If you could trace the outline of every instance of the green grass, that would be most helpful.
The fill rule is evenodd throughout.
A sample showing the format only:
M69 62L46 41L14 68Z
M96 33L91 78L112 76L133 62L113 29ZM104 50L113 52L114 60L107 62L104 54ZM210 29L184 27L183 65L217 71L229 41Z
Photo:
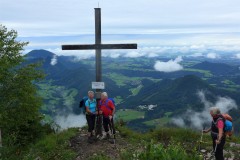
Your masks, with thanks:
M181 64L185 67L191 67L199 63L199 61L184 61L186 62L181 62Z
M171 116L173 113L174 112L166 112L164 115L167 117Z
M163 117L163 118L156 119L148 121L142 122L146 125L151 126L156 126L156 128L162 127L163 126L169 122L170 120L171 119L167 117Z
M124 160L126 159L133 160L137 160L135 159L143 160L147 159L152 160L158 159L171 160L180 160L184 159L189 160L200 160L198 152L197 153L200 138L201 136L201 132L197 132L190 129L172 128L162 128L153 130L146 133L141 133L133 131L123 126L116 125L116 127L119 132L119 136L122 136L121 140L127 141L128 145L120 148L116 151L112 151L112 153L116 152L121 156L116 159ZM69 140L78 134L78 129L74 128L56 134L50 134L41 139L37 142L29 147L30 149L26 151L22 159L25 160L32 160L38 158L45 160L72 160L77 157L77 153L72 150L69 146ZM207 150L209 153L212 149L212 144L210 134L205 134L203 138L204 143L201 144L202 148ZM111 159L108 154L102 153L97 153L92 155L89 159L94 160L107 160ZM238 155L239 148L235 148L229 147L229 142L235 142L239 143L240 139L237 137L232 137L232 140L228 139L225 148L232 151ZM168 115L171 113L167 113Z
M220 87L223 89L230 91L238 91L240 87L240 85L235 84L235 83L230 80L225 79L225 80L220 82L225 85L223 86L225 87Z
M39 88L38 93L39 96L43 98L44 102L44 104L41 108L42 111L49 112L56 112L62 108L62 107L66 107L69 109L71 109L75 103L75 97L77 96L78 92L78 90L74 88L67 88L63 86L59 86L53 85L51 80L47 81L45 81L41 83L37 84L38 88Z
M75 102L75 97L76 97L78 93L77 89L71 89L67 90L64 90L63 94L64 104L64 105L69 106L73 105Z
M196 151L194 154L189 155L183 147L179 144L174 143L170 144L166 147L162 144L157 144L153 142L149 144L147 144L145 145L145 149L142 151L138 151L130 152L128 151L123 154L122 155L122 159L134 160L138 159L139 160L184 160L201 160L201 158L197 155Z
M108 73L104 75L104 76L109 78L115 82L119 87L125 86L130 84L132 85L139 86L136 88L139 88L134 90L132 89L129 90L134 94L137 92L141 91L140 90L143 86L141 85L141 81L144 79L148 79L154 82L158 82L162 79L156 79L149 77L131 77L125 76L121 74L115 73Z
M132 96L136 96L140 91L143 87L143 85L139 85L138 87L130 89L131 93L132 91Z
M198 72L204 74L204 77L212 77L213 76L211 72L206 70L195 69L189 68L185 68L184 71L194 72Z
M122 110L118 110L116 114L117 114L118 119L122 119L124 121L129 121L137 119L140 119L144 117L145 112L139 111L128 109L120 109Z
M222 81L223 84L230 85L235 85L235 83L229 80L225 79L226 80Z
M142 71L140 72L147 71L145 72L149 71L152 71L152 69L145 69L142 67L146 65L150 63L148 62L147 61L144 65L143 63L144 63L143 61L145 60L141 60L141 62L137 63L136 63L135 59L133 63L133 61L124 61L124 63L119 62L111 63L107 63L103 62L103 64L105 67L106 68L117 70L121 70L125 69L127 70Z
M23 160L32 160L37 158L38 156L40 159L47 160L70 160L75 158L77 154L69 148L69 139L77 134L78 130L73 128L68 130L67 130L57 134L51 133L53 134L48 135L41 139L35 144L33 144L28 152L24 157Z
M111 63L109 64L105 64L105 68L116 69L129 69L129 67L123 64L119 65L118 63ZM103 63L103 65L104 65L104 64Z
M235 87L233 88L227 87L217 87L220 89L226 90L232 92L237 91L239 90Z
M135 144L136 146L135 150L131 151L127 150L122 153L122 159L145 159L164 159L168 160L175 159L187 159L191 160L200 159L196 152L198 145L198 141L200 138L200 133L195 132L189 129L171 128L164 128L158 129L145 133L145 134L132 131L125 127L118 127L120 134L126 138L129 139L130 143ZM204 135L204 140L211 142L210 135Z
M123 98L120 96L116 96L114 99L116 105L121 104L119 103L123 102Z
M109 73L106 75L104 75L111 79L120 87L120 86L124 86L128 84L131 84L132 82L136 83L136 81L140 81L137 83L142 83L140 82L141 78L137 77L128 77L121 74L113 73Z

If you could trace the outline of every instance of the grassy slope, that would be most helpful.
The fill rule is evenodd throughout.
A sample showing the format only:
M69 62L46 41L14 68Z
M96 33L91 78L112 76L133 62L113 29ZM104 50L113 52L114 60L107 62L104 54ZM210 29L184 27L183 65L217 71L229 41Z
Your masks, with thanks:
M129 121L137 119L139 119L143 118L145 113L141 111L132 110L130 109L124 109L126 110L120 109L122 110L118 110L116 114L117 114L118 119L122 119L124 121Z
M39 139L35 142L19 149L15 154L8 155L8 157L0 157L1 160L68 160L75 159L76 155L77 155L74 151L70 149L69 144L69 139L77 135L78 131L79 130L75 128L71 128L60 133L51 133Z
M103 141L99 141L96 145L99 145L99 149L94 151L94 154L89 155L85 155L87 159L98 160L104 160L113 159L109 157L115 155L115 159L119 159L123 160L127 159L132 160L137 159L141 160L148 159L163 159L168 160L173 159L180 160L184 159L189 160L199 160L199 153L197 152L199 144L198 140L200 139L201 134L188 129L170 128L163 128L156 130L151 131L144 134L135 132L130 130L126 127L117 125L118 132L116 141L118 148L116 149L112 148L110 152L106 152L102 153L105 146L102 145L111 145ZM73 160L80 156L78 150L91 150L90 146L96 149L95 144L87 145L87 142L69 141L75 137L77 141L79 137L86 138L82 141L87 141L85 134L86 130L81 130L85 132L79 132L78 129L70 129L58 134L51 134L43 138L36 143L30 146L30 149L24 153L25 155L22 159L26 160L30 160L34 159L38 157L45 160ZM229 151L233 152L236 159L240 158L239 147L230 147L230 142L240 143L240 137L233 137L232 140L228 139L225 148L227 152L224 157L230 157ZM211 140L210 135L204 135L203 139L204 143L202 143L201 148L207 150L207 152L211 152ZM78 149L74 151L71 148L76 145ZM125 145L121 145L122 142ZM87 149L85 145L89 147Z
M168 123L170 120L171 119L167 117L163 117L163 118L156 119L148 121L143 122L143 124L145 124L149 126L155 126L157 128L161 127Z
M164 125L165 125L171 121L171 119L172 118L168 117L172 115L172 112L166 112L164 116L164 117L156 119L155 119L148 121L143 122L143 124L147 125L148 126L155 126L157 128L164 127Z
M204 74L204 77L207 78L212 77L213 76L211 72L210 71L197 69L185 68L184 71L197 72Z
M52 84L52 81L47 81L43 82L36 85L39 87L38 95L42 97L44 101L44 105L41 107L41 111L46 114L44 120L47 122L52 122L52 116L56 113L57 113L65 107L66 110L71 110L73 106L75 103L75 99L78 93L78 90L73 88L68 88L68 89L63 86L59 86L55 85Z

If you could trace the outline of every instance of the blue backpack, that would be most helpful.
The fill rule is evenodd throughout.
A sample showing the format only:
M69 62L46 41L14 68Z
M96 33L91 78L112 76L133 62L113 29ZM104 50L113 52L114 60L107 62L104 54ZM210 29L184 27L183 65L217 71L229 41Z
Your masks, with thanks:
M222 115L224 118L225 119L224 128L225 135L230 136L228 137L232 136L232 135L234 131L233 126L233 122L231 121L233 121L232 117L228 114L222 114Z
M232 131L233 127L233 125L231 121L227 120L226 119L224 126L225 124L224 130L225 132L229 132Z
M108 100L112 101L112 102L114 105L115 107L115 103L114 98L108 98Z
M112 102L115 107L115 103L114 98L109 98L104 102L106 103L106 107L110 110L113 110L107 105L108 101L112 101ZM103 105L101 103L100 101L100 105Z
M84 96L86 97L82 97L84 98L80 101L79 106L79 108L81 108L83 114L87 113L86 112L86 108L85 104L88 99L88 97Z

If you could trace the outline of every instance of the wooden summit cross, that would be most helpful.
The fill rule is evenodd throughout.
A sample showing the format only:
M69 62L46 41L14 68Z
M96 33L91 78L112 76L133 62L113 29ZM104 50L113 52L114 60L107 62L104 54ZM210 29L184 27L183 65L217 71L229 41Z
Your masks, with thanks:
M137 44L102 44L101 41L101 8L95 8L95 44L76 45L62 45L62 50L93 50L97 51L95 53L96 59L95 57L96 65L96 82L101 82L102 80L102 74L101 55L101 50L104 49L137 49ZM101 89L96 89L97 94L96 98L99 99L100 97L99 93L101 92Z

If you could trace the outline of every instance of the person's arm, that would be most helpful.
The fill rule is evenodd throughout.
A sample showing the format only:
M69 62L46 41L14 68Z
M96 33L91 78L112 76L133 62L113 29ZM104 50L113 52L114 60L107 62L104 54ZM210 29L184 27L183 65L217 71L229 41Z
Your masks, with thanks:
M109 101L108 104L108 106L110 106L112 110L112 115L116 114L115 113L115 107L112 101Z
M114 115L116 110L114 105L112 101L111 103L112 113L112 115Z
M219 128L219 132L217 140L216 139L216 144L220 144L223 136L223 128Z
M109 115L109 116L110 121L115 113L115 107L112 101L109 101L108 104L112 109L112 115Z
M224 132L223 133L224 124L223 120L219 120L217 123L218 131L219 131L217 141L216 139L216 144L222 143L221 142Z
M89 108L90 107L88 101L86 101L85 104L86 112L90 114L91 114L91 112Z
M203 133L207 133L211 131L211 126L209 129L203 130Z
M114 105L113 104L113 108L112 115L116 114L115 113L115 109L116 110Z
M86 112L91 114L91 111L90 111L88 106L86 106Z

